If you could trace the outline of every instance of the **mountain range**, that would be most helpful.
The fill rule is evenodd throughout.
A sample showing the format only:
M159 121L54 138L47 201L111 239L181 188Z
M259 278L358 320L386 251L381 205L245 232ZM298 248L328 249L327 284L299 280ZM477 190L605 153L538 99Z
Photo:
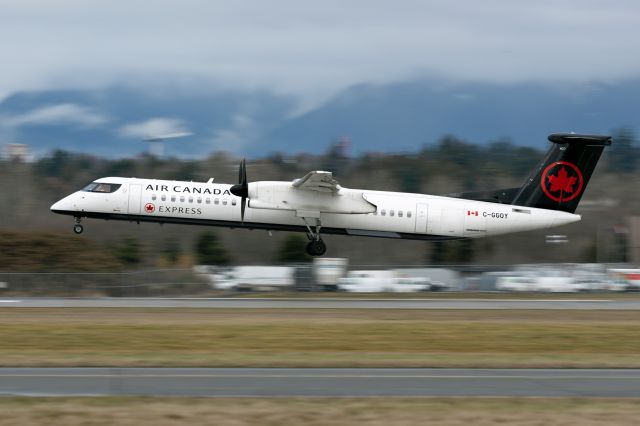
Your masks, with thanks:
M110 157L123 157L136 155L149 149L142 140L146 137L185 131L193 135L163 143L165 155L196 158L221 150L255 158L275 152L291 155L302 152L321 153L337 140L349 139L351 153L415 151L425 144L432 144L445 135L454 135L467 141L481 144L499 140L509 140L518 145L540 147L551 132L609 133L621 126L636 130L640 105L640 79L611 83L567 84L522 83L518 84L450 83L418 79L382 85L364 84L347 88L319 105L300 113L298 99L264 90L196 89L184 90L170 86L152 89L122 85L95 89L53 90L15 93L0 102L0 143L26 143L37 156L59 149Z

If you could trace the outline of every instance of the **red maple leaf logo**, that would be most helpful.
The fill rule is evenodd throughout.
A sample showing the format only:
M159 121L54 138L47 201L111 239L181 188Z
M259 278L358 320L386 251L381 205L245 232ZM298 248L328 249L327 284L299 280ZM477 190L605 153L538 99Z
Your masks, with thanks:
M145 206L145 211L148 213L153 213L155 211L155 207L154 204L151 203L147 203Z
M550 174L547 178L550 184L549 191L554 192L561 191L570 195L574 190L573 186L574 186L577 180L577 176L568 176L566 169L562 167L555 176Z
M540 185L543 192L549 199L558 202L568 202L574 199L580 195L582 191L584 182L582 174L580 170L575 164L565 161L558 161L550 164L545 168L541 176Z

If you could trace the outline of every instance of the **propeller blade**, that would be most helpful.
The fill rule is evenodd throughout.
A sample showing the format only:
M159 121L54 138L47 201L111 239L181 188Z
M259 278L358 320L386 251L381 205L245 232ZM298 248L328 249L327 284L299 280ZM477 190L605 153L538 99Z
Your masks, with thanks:
M234 185L230 188L230 192L235 195L239 197L246 198L248 197L248 187L246 173L246 164L244 158L240 164L239 171L239 184Z
M248 186L246 172L246 161L247 160L243 159L240 164L239 169L239 183L231 187L230 190L231 193L236 196L241 197L241 219L244 223L244 217L245 211L248 195Z

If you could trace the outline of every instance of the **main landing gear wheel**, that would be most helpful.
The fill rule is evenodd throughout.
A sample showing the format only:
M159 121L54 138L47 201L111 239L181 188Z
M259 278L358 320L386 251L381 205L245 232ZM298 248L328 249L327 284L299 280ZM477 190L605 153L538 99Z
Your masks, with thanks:
M307 231L307 236L310 241L309 242L306 247L306 252L311 256L321 256L325 254L327 249L326 245L320 236L321 224L318 212L318 217L302 217L308 232Z
M319 239L321 240L313 240L308 243L306 247L306 251L309 255L314 256L321 256L325 254L327 249L326 245L323 240Z

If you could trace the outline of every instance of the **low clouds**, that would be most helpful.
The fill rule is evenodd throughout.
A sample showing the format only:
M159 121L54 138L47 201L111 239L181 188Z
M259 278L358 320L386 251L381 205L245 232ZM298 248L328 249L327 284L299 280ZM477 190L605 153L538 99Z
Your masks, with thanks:
M252 143L259 133L259 128L253 119L247 115L241 114L235 114L232 118L232 125L228 128L217 130L214 135L213 140L214 146L218 149L236 153L241 151Z
M142 122L132 123L121 127L118 132L121 137L141 139L157 136L176 134L191 134L185 123L182 120L174 118L155 117Z
M91 108L71 103L64 103L50 106L41 107L24 113L0 117L0 123L5 127L12 128L35 125L73 125L83 127L94 127L102 125L109 121L107 116L98 112Z
M3 68L0 77L0 95L19 90L117 84L135 80L136 84L166 78L199 86L264 88L304 97L325 98L347 86L360 83L385 83L419 75L434 76L452 81L478 81L496 83L532 81L583 81L633 78L640 74L640 15L640 2L628 0L565 0L456 2L411 0L400 2L376 0L346 2L335 0L314 3L286 0L239 2L188 0L181 2L158 0L152 8L143 0L88 2L82 0L20 1L0 0L0 40L11 40L0 45Z

